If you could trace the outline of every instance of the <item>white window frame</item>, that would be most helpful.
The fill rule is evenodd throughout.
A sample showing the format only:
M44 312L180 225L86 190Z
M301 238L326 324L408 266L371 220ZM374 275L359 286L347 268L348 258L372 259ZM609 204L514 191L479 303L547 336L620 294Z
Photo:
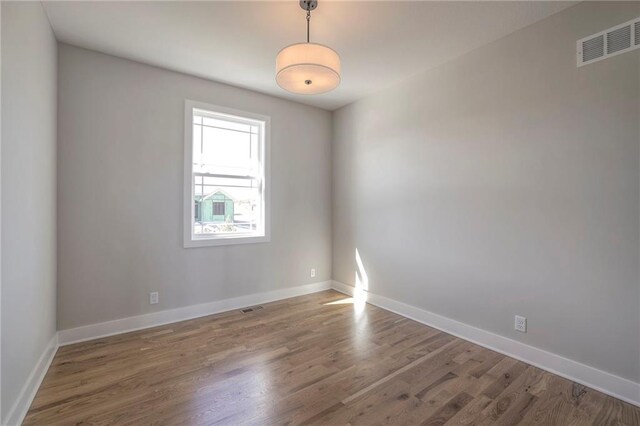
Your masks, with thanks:
M184 174L183 235L185 248L204 247L239 244L270 242L270 117L234 109L191 100L185 100L185 110L184 121L185 125L184 138ZM193 233L194 210L193 193L194 182L193 173L193 109L208 111L225 119L256 122L262 126L262 139L260 143L260 153L262 166L262 174L261 178L262 186L262 214L264 225L261 230L245 234L197 235Z

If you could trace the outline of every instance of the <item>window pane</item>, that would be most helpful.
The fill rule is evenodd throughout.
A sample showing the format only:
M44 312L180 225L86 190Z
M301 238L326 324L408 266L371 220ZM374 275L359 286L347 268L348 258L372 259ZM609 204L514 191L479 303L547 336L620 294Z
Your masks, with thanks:
M242 233L256 231L261 215L261 193L256 180L205 177L194 187L194 205L198 206L194 216L193 231L195 235L208 235ZM224 181L227 185L220 184Z
M193 124L193 156L194 172L218 174L241 175L241 176L256 175L259 171L258 163L259 155L258 148L259 138L258 134ZM244 125L248 128L253 126Z
M204 116L202 123L205 126L231 130L248 133L252 131L252 126L249 124L217 119Z

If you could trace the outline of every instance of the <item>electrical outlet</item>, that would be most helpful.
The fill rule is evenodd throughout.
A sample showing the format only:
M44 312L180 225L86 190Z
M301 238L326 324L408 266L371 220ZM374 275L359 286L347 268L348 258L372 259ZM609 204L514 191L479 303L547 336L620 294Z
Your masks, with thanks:
M312 268L310 272L310 277L312 278L316 277L316 269L314 268Z
M158 304L159 302L159 293L157 292L151 292L149 295L149 303L152 304Z
M514 326L515 330L525 333L526 333L527 329L527 319L524 317L516 315L515 318L515 324Z

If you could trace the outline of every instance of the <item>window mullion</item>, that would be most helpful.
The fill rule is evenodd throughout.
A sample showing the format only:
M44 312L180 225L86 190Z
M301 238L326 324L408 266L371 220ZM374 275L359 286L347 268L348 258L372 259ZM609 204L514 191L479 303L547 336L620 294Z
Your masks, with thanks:
M221 174L201 172L194 172L194 176L198 176L216 178L234 179L249 180L261 180L260 176L254 175L239 175Z

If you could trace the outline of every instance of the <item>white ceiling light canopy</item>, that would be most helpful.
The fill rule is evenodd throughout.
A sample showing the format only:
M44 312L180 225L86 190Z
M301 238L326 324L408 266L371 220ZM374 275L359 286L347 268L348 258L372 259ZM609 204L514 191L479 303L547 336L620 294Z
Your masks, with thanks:
M300 0L300 7L307 12L306 18L307 22L307 43L297 43L284 48L278 54L276 58L276 80L278 85L286 91L299 94L318 94L328 92L336 88L340 83L340 58L336 51L326 46L309 42L309 30L311 11L317 8L318 0Z

